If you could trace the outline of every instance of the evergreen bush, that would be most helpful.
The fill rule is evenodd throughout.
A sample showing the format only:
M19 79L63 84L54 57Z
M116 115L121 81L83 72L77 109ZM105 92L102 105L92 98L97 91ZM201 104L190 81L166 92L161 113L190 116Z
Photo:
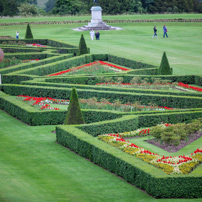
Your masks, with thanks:
M160 66L158 72L159 75L172 75L172 69L170 67L167 57L165 52L164 51L162 58Z
M33 39L33 37L30 25L29 24L28 22L25 36L25 39Z
M81 36L79 46L79 55L86 54L88 54L88 50L84 37L82 33Z
M70 103L69 105L67 114L65 120L64 125L73 125L84 124L84 121L82 113L80 107L78 97L76 90L76 88L73 88L71 94Z

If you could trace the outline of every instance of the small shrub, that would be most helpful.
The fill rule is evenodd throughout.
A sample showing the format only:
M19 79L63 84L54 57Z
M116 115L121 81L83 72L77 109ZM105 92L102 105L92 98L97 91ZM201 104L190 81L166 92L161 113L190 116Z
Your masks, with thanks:
M158 72L159 75L172 75L172 69L170 67L167 57L165 52L164 51L162 58L160 66Z
M82 113L80 107L78 97L76 90L76 88L73 88L72 91L70 100L70 104L69 105L67 114L65 120L64 125L71 125L84 124L84 121Z
M25 36L25 39L33 39L33 37L30 25L29 24L28 22Z
M87 47L83 34L81 34L81 36L79 46L79 55L86 54L88 54L88 50Z

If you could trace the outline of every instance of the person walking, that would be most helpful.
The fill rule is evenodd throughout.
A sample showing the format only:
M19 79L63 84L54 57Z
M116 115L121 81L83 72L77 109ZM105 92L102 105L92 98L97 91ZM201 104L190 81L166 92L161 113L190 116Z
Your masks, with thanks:
M91 38L93 41L95 33L93 29L90 33Z
M163 36L165 39L165 35L168 39L167 30L167 28L164 24L163 29L164 34Z
M99 40L100 38L100 33L97 31L96 30L95 37L96 35L96 40Z
M17 30L16 35L16 39L19 39L19 32Z
M153 29L154 30L154 34L152 38L154 38L156 35L156 38L158 38L157 35L157 30L155 25Z

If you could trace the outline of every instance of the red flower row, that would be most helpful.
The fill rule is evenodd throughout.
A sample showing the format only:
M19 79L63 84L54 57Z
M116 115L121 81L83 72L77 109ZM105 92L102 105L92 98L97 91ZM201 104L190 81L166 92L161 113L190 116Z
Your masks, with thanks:
M47 46L39 44L34 43L32 44L27 44L25 45L29 46L42 47L47 47Z
M105 65L119 69L124 71L128 71L129 69L121 67L111 64L101 61L97 61L87 64L74 68L63 71L53 74L47 75L48 76L55 76L64 74L75 70L82 69L84 67L86 67L97 64Z
M40 97L34 97L22 95L18 95L18 97L22 97L26 98L22 101L36 101L32 104L35 105L40 105L38 104L42 102L40 101L43 101L47 99L49 100L56 101L58 101L52 98L46 97L43 98L43 97L38 98ZM43 109L50 109L59 110L59 108L53 108L49 106L51 105L46 104L40 108ZM61 100L64 101L66 100Z
M25 63L33 61L39 61L39 59L28 59L26 60L21 60L21 62Z
M178 86L180 86L184 88L191 89L197 91L202 92L202 88L198 87L191 86L187 84L185 84L181 82L180 83L179 81Z

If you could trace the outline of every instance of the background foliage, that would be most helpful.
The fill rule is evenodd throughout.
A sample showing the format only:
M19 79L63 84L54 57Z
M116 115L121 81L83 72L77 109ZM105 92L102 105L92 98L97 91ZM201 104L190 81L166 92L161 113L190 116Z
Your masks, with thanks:
M202 13L202 2L198 0L139 0L103 0L98 3L102 8L104 14L110 14L114 15L126 13L178 13L187 12L185 13L197 12ZM0 15L5 16L26 15L35 15L37 10L37 14L44 15L50 14L65 15L88 14L90 13L90 9L93 5L93 0L50 0L46 1L44 10L38 5L36 0L7 0L9 1L0 0Z

